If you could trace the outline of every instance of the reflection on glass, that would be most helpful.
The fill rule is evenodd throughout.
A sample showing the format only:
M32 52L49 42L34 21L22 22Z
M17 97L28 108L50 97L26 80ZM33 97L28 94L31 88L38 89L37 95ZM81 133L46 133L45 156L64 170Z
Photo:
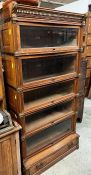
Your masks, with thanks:
M76 55L69 55L61 56L63 55L60 55L56 56L47 56L43 58L29 59L23 59L22 62L23 77L23 81L26 82L35 81L33 80L38 80L46 78L48 78L64 74L71 73L75 72L75 67L74 63L76 59Z
M39 26L20 26L21 49L22 48L31 48L48 47L55 47L66 46L66 45L70 46L77 45L77 41L78 29L74 28L65 28L55 27Z
M30 108L32 105L32 107L37 105L39 104L43 105L42 104L47 102L50 101L54 100L58 98L62 98L61 97L71 93L73 93L74 81L67 81L69 82L62 83L58 83L50 85L48 85L44 87L29 91L25 92L24 93L24 101L25 105L28 105L28 103Z
M42 111L29 115L25 118L26 132L33 132L37 130L39 127L39 129L44 126L54 121L60 120L61 118L62 117L66 115L70 112L72 112L72 108L73 104L72 106L73 102L72 104L73 101L70 101L60 104L55 105L51 107L46 108L48 109L43 109Z

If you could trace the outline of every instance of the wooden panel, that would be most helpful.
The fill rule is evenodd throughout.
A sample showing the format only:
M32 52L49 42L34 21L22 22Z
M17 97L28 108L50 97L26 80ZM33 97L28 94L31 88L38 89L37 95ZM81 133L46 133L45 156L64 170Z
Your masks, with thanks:
M19 142L19 136L15 128L9 132L2 134L2 137L0 139L0 175L21 175L21 166L20 157ZM17 154L18 152L18 156ZM14 133L15 132L17 133Z
M86 78L90 78L91 74L91 69L87 69L86 74Z
M88 59L87 64L87 68L91 68L91 57L87 57L87 61Z
M87 37L87 45L91 45L91 36L89 34Z
M86 53L87 51L86 55L88 56L91 56L91 46L87 46Z
M88 18L88 33L91 33L91 18Z
M11 141L9 140L5 141L2 143L2 152L3 164L4 168L5 168L3 173L11 175L13 174L13 163L11 158L12 156L12 151L11 153L12 150L11 145Z
M14 51L14 46L13 39L12 35L13 37L13 29L11 23L10 22L8 23L3 24L1 32L2 38L2 49L4 52L8 51L8 52L12 51L10 52Z

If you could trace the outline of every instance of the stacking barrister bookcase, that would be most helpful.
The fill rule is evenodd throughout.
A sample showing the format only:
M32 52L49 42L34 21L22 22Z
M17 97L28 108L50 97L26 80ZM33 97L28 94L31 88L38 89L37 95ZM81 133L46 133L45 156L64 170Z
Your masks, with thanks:
M12 116L14 118L20 123L22 127L21 140L21 148L23 168L23 173L27 175L37 174L41 174L45 170L70 153L79 147L79 137L76 133L77 104L78 100L79 92L78 94L79 86L80 65L82 50L82 40L83 20L83 16L78 14L69 13L63 12L52 11L48 9L37 8L26 5L18 4L13 2L13 6L11 2L11 4L4 5L3 11L3 15L4 23L2 27L2 41L3 61L5 72L5 79L7 88L6 88L8 100L8 106ZM5 13L7 8L7 14Z

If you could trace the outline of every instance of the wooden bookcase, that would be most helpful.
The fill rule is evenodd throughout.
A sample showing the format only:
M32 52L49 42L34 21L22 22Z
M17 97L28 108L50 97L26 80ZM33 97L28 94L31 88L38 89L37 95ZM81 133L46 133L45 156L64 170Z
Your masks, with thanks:
M40 174L45 170L70 153L79 147L79 137L76 133L76 123L78 108L79 86L80 66L83 47L82 43L83 41L83 15L71 13L63 12L52 11L49 9L38 8L12 2L7 4L4 4L2 18L4 21L1 32L2 36L2 54L5 73L6 89L8 101L8 108L13 118L17 120L21 124L22 128L21 137L21 150L22 162L23 166L22 170L25 175L36 175Z

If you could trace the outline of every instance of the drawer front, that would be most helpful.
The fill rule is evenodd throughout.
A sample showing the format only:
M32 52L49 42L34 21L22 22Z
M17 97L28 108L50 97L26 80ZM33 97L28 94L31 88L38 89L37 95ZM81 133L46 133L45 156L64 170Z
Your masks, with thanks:
M91 45L91 36L88 36L87 39L87 45Z
M37 175L40 174L49 167L53 165L58 161L64 157L68 154L72 152L72 150L77 149L78 147L79 142L78 140L78 136L77 136L73 138L73 137L71 138L72 135L70 136L66 139L65 139L62 141L54 145L50 148L46 150L43 152L42 152L35 156L35 158L32 158L36 160L36 161L33 166L33 162L31 161L30 161L31 163L29 168L29 166L28 161L24 163L25 171L25 175L28 175L26 174L31 175L29 174L34 175L32 174L36 175L35 174Z
M91 76L91 69L87 69L86 74L86 78L90 78Z
M28 91L23 92L19 92L10 87L7 88L7 94L9 98L8 102L11 108L12 109L16 112L19 113L23 113L24 111L24 114L34 112L45 108L49 106L51 106L66 100L74 97L78 91L78 80L72 80L70 81L65 82L61 83L58 83L46 86L36 89Z
M5 52L10 52L8 53L13 52L14 52L14 48L13 37L14 39L13 34L13 27L11 23L10 22L8 23L3 24L1 32L2 40L2 51Z
M88 61L87 62L87 68L91 68L91 57L87 57Z
M21 86L22 82L22 73L21 66L22 68L21 61L20 59L16 59L14 56L8 55L3 55L3 60L4 70L5 80L7 84L13 87L17 88Z
M87 46L86 53L87 51L86 55L87 53L87 56L91 56L91 46Z
M88 18L88 33L91 33L91 18Z
M14 53L12 52L21 53L33 53L31 54L38 53L52 53L50 52L54 53L59 51L59 52L64 50L64 51L68 50L69 51L77 50L79 47L79 27L73 28L69 26L68 27L62 26L55 26L55 28L52 24L48 25L44 24L37 25L36 22L34 25L29 23L25 25L24 23L24 25L21 23L15 24L8 22L10 23L5 24L4 23L2 32L3 38L3 52L9 52ZM7 26L6 31L5 31L6 24ZM15 34L16 32L16 36ZM18 41L17 39L18 37ZM10 39L7 39L8 38ZM29 38L31 39L28 39ZM9 42L10 41L12 42Z
M7 87L6 92L8 99L7 104L8 102L9 107L17 113L21 113L19 112L24 111L23 106L24 106L23 101L23 95L24 94L20 93L14 89L8 86Z
M59 123L56 124L51 126L50 127L38 132L38 133L35 134L31 136L30 135L25 138L23 142L22 140L22 148L23 148L22 150L23 158L25 158L34 154L35 154L41 150L46 149L44 148L49 147L57 141L57 140L62 138L73 132L75 130L74 125L75 117L73 116L74 117L70 116L72 117L68 117L64 120Z

